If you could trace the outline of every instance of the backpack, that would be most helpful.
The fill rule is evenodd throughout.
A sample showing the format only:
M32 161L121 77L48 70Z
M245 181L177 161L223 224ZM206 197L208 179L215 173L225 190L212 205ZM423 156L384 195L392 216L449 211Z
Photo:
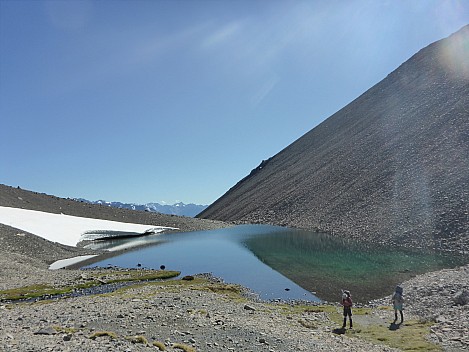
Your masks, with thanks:
M397 292L393 295L393 299L397 304L401 304L404 303L404 299L402 295L398 292Z
M344 306L345 307L351 307L353 305L351 295L349 291L343 291L342 298L342 303Z
M396 286L395 292L402 296L403 294L403 288L400 286Z

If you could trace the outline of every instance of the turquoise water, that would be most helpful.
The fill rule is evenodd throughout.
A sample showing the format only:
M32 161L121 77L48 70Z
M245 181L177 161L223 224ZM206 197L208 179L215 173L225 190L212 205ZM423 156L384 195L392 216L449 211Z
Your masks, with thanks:
M167 270L179 270L183 276L209 272L229 282L242 284L256 292L264 299L297 299L339 301L342 289L350 289L356 301L363 302L391 294L395 285L415 275L437 269L454 267L469 262L469 258L455 255L444 255L433 252L412 251L365 245L314 232L261 225L243 225L226 229L175 234L157 235L143 238L107 241L101 243L101 247L120 245L125 242L140 241L148 246L93 264L93 266L103 266L114 265L122 267L134 267L139 266L158 269L163 264Z
M314 233L307 231L287 229L268 234L253 237L245 239L245 244L260 260L289 278L309 291L316 292L321 299L335 301L339 300L341 288L350 290L357 301L365 302L371 299L382 297L392 293L396 285L418 274L441 269L455 267L469 262L469 257L437 253L433 251L413 251L400 248L387 248L349 241L323 234Z

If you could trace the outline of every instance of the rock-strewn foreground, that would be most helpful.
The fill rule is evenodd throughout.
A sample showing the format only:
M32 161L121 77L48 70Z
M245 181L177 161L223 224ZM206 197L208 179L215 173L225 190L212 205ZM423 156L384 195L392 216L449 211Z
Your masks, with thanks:
M420 350L439 348L449 351L469 350L469 266L427 274L404 283L407 298L406 323L395 331L389 330L392 314L389 308L389 297L371 303L368 307L354 310L354 330L347 330L344 336L332 331L340 326L340 309L337 304L318 306L260 302L250 295L238 295L231 286L219 283L215 280L174 281L134 285L109 294L101 294L41 301L33 303L12 303L4 300L0 301L0 351L137 351L158 350L159 346L167 351L368 351L394 351L396 346L402 349L420 346ZM57 260L92 253L88 250L53 243L28 233L0 224L0 300L5 298L9 290L29 286L28 292L44 284L53 288L76 287L94 280L104 283L136 271L128 270L48 270L49 264ZM81 203L0 185L0 205L63 213L71 215L178 227L186 231L223 227L226 223L109 208Z
M145 283L104 295L93 295L31 303L18 303L0 302L0 351L141 351L158 350L157 343L167 351L358 351L394 351L386 343L397 338L397 346L432 341L437 344L425 344L424 350L441 347L448 351L469 350L469 265L458 269L430 273L406 282L404 286L407 297L406 323L394 332L388 329L393 313L388 309L389 297L371 304L367 310L354 309L355 328L342 336L332 332L340 326L339 306L334 305L302 307L298 305L261 302L231 293L231 287L211 281L175 281L170 284ZM5 226L0 226L0 298L5 296L5 289L44 284L54 287L71 286L84 283L96 276L104 283L116 273L108 269L83 271L75 270L48 270L49 261L79 254L83 250L59 245ZM419 339L417 333L427 337Z
M263 223L318 230L339 236L377 242L424 246L445 250L469 250L469 59L469 24L448 38L436 42L421 50L380 82L349 104L270 159L266 160L198 216L203 218L252 223Z

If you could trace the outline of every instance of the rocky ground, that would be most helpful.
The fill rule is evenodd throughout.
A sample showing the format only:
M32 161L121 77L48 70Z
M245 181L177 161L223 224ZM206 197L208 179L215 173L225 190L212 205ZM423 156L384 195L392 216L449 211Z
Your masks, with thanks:
M453 351L469 350L469 265L453 269L433 272L418 276L404 283L404 288L407 310L418 316L420 320L432 322L430 339L439 344L446 350ZM378 300L373 303L377 304L382 304L389 300L390 296L383 300Z
M406 297L405 323L394 328L391 324L393 314L389 307L390 296L371 302L367 307L354 307L354 330L340 330L341 321L340 306L336 303L318 306L303 306L298 302L261 302L251 295L239 294L236 287L219 283L215 279L177 280L132 285L106 294L99 294L101 286L90 295L19 303L13 303L4 299L8 290L29 286L29 292L46 285L53 288L74 287L88 282L94 278L103 283L128 273L114 269L88 270L48 270L49 265L56 260L95 253L85 249L65 246L45 240L34 235L0 224L0 351L145 351L149 350L184 351L338 351L390 351L406 349L460 351L469 349L469 266L421 275L403 284ZM0 205L21 207L52 212L64 211L71 215L92 217L96 215L146 223L152 218L157 226L160 220L168 221L164 225L182 228L187 231L228 226L222 223L179 217L170 217L144 213L93 207L72 201L1 186L0 191Z
M173 281L169 284L153 283L132 286L110 293L23 303L0 302L0 351L142 351L163 349L167 351L354 351L389 351L396 350L386 345L386 337L368 340L367 329L375 325L383 327L377 334L404 334L419 324L430 323L419 330L428 336L427 340L447 351L460 351L469 348L469 265L455 270L445 270L420 276L404 283L407 302L405 315L406 323L393 333L388 327L392 319L388 297L370 303L367 313L361 315L360 308L355 308L355 330L340 331L340 307L334 304L306 308L296 304L272 303L264 302L232 292L233 286L219 284L213 280ZM47 270L50 260L82 254L83 250L58 245L2 225L0 232L2 246L0 250L0 290L40 284L46 284L56 287L79 284L98 274L104 282L113 274L108 268L97 271L69 270Z

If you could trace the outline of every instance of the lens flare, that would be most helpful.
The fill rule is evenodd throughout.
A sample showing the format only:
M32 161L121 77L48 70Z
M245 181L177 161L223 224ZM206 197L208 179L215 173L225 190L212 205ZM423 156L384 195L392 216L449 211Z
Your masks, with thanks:
M462 79L469 79L469 25L466 25L463 29L452 35L453 40L445 41L440 48L440 63L449 74L453 75L453 78Z

